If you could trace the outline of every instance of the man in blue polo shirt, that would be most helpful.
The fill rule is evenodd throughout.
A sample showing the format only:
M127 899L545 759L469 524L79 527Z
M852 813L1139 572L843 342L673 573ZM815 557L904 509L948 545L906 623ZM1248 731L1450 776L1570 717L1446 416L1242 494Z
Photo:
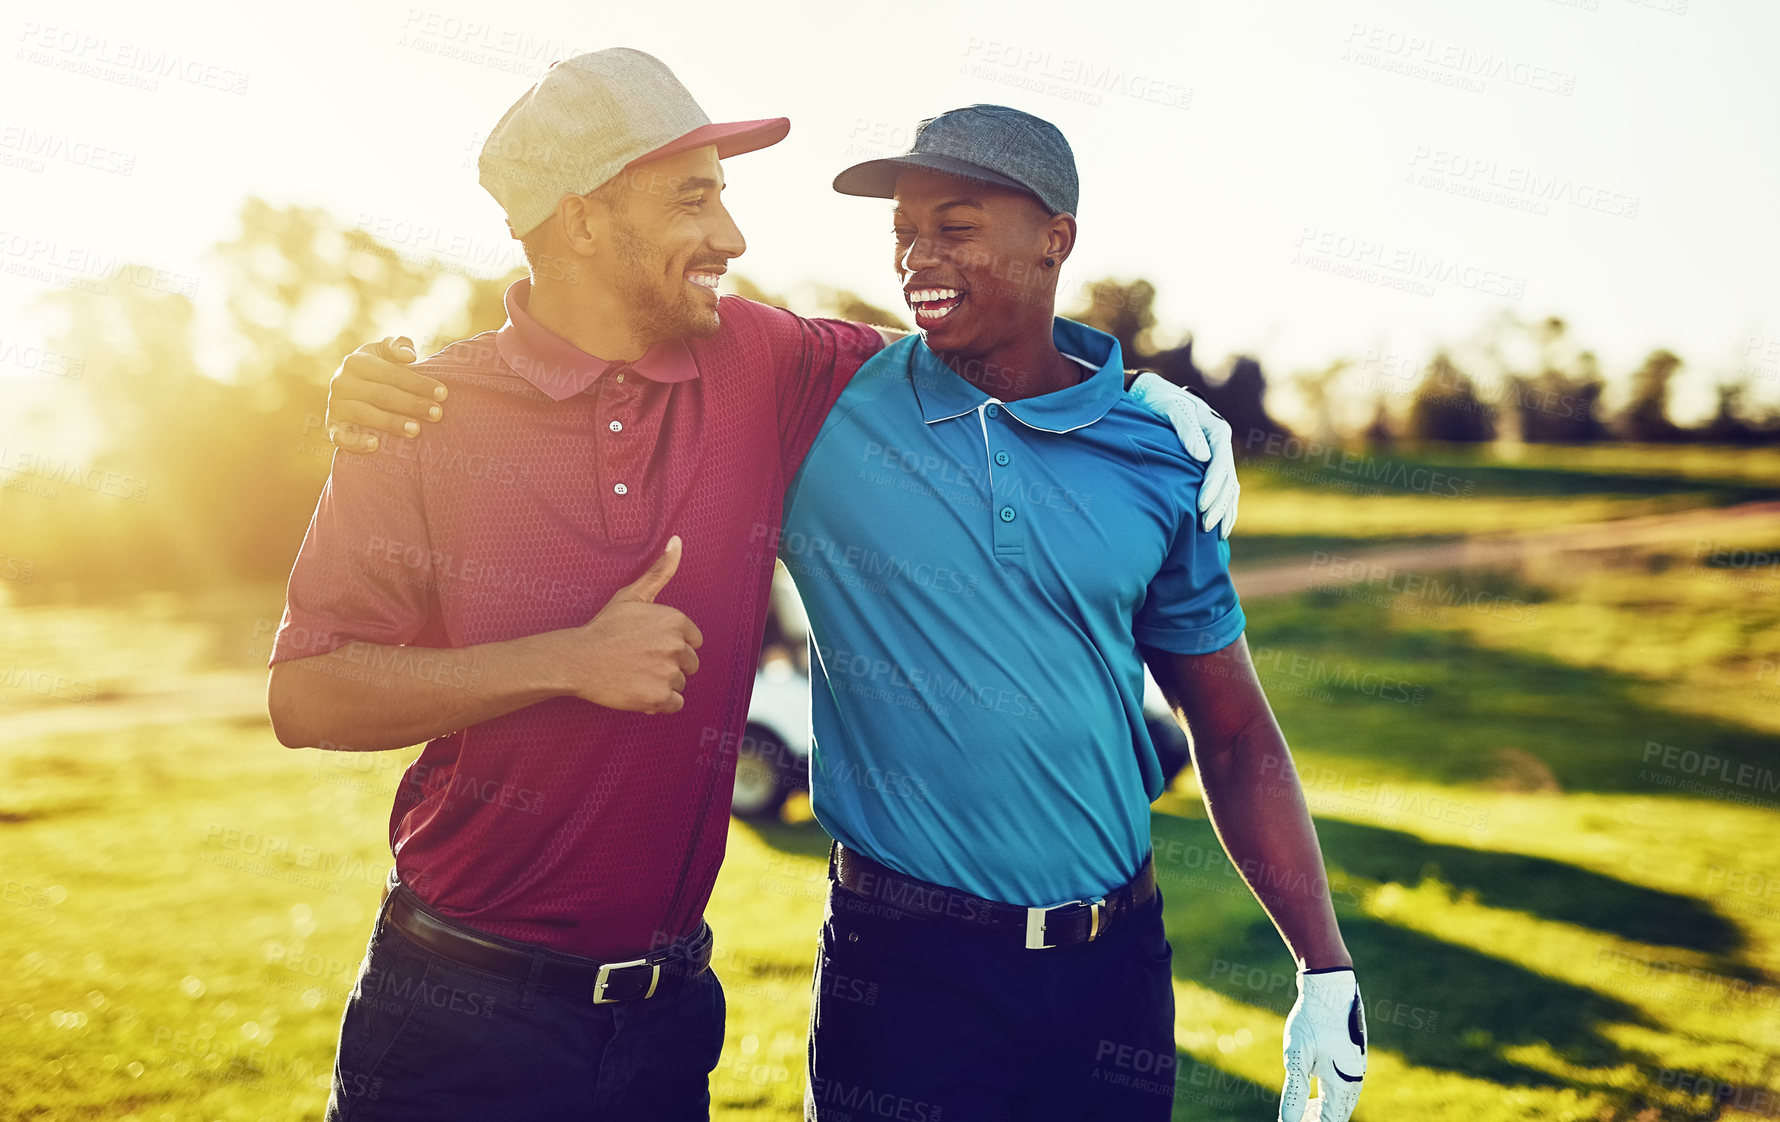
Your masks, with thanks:
M916 335L904 338L866 362L835 406L787 495L780 551L811 618L813 808L836 841L904 872L992 899L1041 903L1087 898L1130 879L1150 848L1149 795L1160 793L1161 774L1141 713L1144 668L1133 640L1194 654L1220 650L1242 635L1245 619L1225 567L1229 548L1213 533L1193 532L1187 506L1200 473L1165 421L1127 399L1119 343L1102 332L1059 317L1052 336L1059 351L1080 360L1076 383L1040 396L1003 401L954 373ZM907 776L890 798L872 777Z
M1219 835L1299 961L1301 998L1288 1021L1282 1118L1295 1122L1317 1075L1325 1118L1346 1121L1366 1065L1359 995L1329 900L1317 839L1286 751L1249 660L1225 542L1197 524L1191 502L1203 474L1164 420L1130 400L1117 340L1054 314L1056 269L1075 244L1076 174L1068 144L1049 123L1003 106L972 106L923 122L910 153L849 168L834 181L842 193L895 198L896 264L919 331L870 358L839 398L787 494L778 552L795 578L812 626L812 808L836 842L813 1001L806 1114L815 1118L1168 1118L1175 1056L1171 964L1150 855L1149 802L1162 792L1162 775L1140 711L1146 661L1193 733L1198 777Z

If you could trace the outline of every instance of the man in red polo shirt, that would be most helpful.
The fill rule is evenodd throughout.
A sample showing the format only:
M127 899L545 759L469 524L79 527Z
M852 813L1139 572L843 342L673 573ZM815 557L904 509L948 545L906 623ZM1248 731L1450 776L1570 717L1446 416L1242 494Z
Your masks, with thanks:
M371 455L337 459L296 562L273 658L268 707L283 744L370 750L432 741L400 782L389 827L398 883L385 901L342 1023L330 1118L703 1118L723 1036L723 1001L702 916L724 849L733 762L718 751L743 724L775 559L759 526L778 527L783 490L847 377L883 343L875 329L727 300L719 317L716 278L745 243L720 202L723 158L775 143L789 128L784 118L714 126L663 65L639 52L612 49L555 66L490 134L482 177L526 242L535 281L509 290L506 327L453 345L423 365L466 403L422 443L391 442Z
M555 66L496 126L481 157L482 179L524 241L533 276L508 290L505 327L446 348L418 368L464 402L423 441L387 441L370 456L338 456L293 571L268 694L275 729L283 744L369 751L431 741L399 785L389 830L397 867L341 1025L330 1118L703 1118L723 1034L723 1002L702 917L722 855L733 766L764 621L783 494L835 398L883 340L877 330L715 297L716 278L746 245L721 203L724 158L777 142L789 127L783 119L713 126L659 61L633 51L611 49Z

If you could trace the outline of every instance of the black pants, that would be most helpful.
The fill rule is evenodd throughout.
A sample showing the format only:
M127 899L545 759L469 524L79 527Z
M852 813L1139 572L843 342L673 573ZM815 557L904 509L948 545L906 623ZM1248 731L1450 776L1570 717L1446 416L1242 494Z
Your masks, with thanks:
M1165 1120L1171 1116L1176 1058L1170 948L1163 931L1161 892L1125 923L1088 944L1039 950L990 942L983 933L897 913L831 883L814 983L805 1120L848 1122L893 1118L919 1122L1070 1119Z
M465 967L415 944L385 920L389 905L385 900L343 1017L327 1117L330 1122L451 1122L566 1122L577 1119L647 1122L688 1122L709 1117L708 1075L718 1061L724 1037L725 1001L714 972L706 969L675 992L640 1001L595 1005L589 999ZM485 938L524 950L530 945L483 934Z

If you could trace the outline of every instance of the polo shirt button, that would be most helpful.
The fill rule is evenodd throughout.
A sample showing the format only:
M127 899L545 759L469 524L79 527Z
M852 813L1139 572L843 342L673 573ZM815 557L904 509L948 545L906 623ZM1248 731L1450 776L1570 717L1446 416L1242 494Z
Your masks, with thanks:
M622 384L625 380L625 375L621 373L616 375L615 382Z
M1010 463L1011 458L1006 450L1000 450L995 453L994 460L996 464L1004 466Z
M1001 521L1009 523L1015 520L1016 516L1015 508L1009 506L1003 506L998 513Z
M627 494L628 490L627 485L621 482L615 484L613 488L614 493L621 496Z
M986 411L987 416L992 418L998 416L1000 411L999 406L995 404L988 404Z
M613 419L609 424L609 430L615 433L621 432L623 428L622 422Z

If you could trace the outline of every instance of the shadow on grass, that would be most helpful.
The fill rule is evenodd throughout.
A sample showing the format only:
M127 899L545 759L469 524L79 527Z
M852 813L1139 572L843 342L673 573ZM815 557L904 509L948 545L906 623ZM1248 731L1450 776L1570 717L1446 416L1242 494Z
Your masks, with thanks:
M1176 1055L1176 1070L1173 1074L1174 1096L1173 1118L1198 1122L1233 1122L1275 1118L1279 1102L1279 1088L1266 1086L1208 1063L1184 1052Z
M1371 1042L1417 1066L1452 1071L1506 1086L1558 1088L1574 1082L1504 1057L1505 1048L1545 1044L1570 1063L1600 1071L1627 1064L1642 1068L1651 1081L1678 1076L1656 1057L1617 1045L1602 1029L1614 1023L1662 1028L1635 1006L1591 988L1541 975L1514 962L1399 926L1360 911L1357 896L1336 889L1336 902L1344 938L1360 970ZM1227 861L1222 859L1209 821L1158 814L1152 822L1176 978L1284 1017L1296 997L1295 966L1277 934ZM1384 878L1401 879L1392 868L1444 853L1412 839L1401 859L1390 855L1397 832L1322 822L1331 863ZM1593 873L1557 869L1534 870L1558 883L1573 872L1575 891L1591 891L1615 906L1632 907L1648 901L1635 886L1617 886ZM1475 865L1452 864L1491 884L1527 872L1520 857L1479 853ZM1532 899L1556 913L1574 909L1556 900L1561 883L1533 888ZM1643 1105L1638 1089L1612 1085L1604 1078L1599 1089L1632 1108ZM1526 907L1527 900L1506 900L1503 906ZM1501 859L1500 875L1487 863Z
M1249 609L1249 640L1260 677L1291 743L1299 749L1381 765L1386 771L1447 783L1518 786L1528 782L1528 766L1547 789L1780 802L1773 734L1724 719L1673 711L1653 701L1658 684L1618 672L1572 665L1554 657L1481 647L1459 632L1416 626L1414 616L1368 598L1375 593L1363 585L1313 591L1291 599L1258 603ZM1518 584L1507 573L1447 573L1468 602L1526 611L1544 594ZM1362 777L1335 770L1326 775L1306 774L1307 787L1342 792Z
M1349 876L1413 887L1426 879L1439 881L1489 907L1526 912L1544 919L1573 924L1645 943L1680 947L1717 955L1730 955L1745 945L1742 930L1697 898L1640 886L1556 860L1427 842L1407 832L1324 818L1316 824L1326 855Z

